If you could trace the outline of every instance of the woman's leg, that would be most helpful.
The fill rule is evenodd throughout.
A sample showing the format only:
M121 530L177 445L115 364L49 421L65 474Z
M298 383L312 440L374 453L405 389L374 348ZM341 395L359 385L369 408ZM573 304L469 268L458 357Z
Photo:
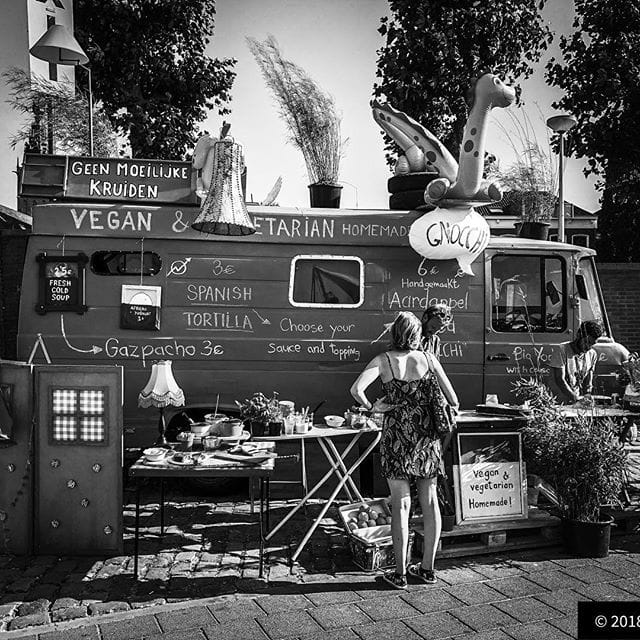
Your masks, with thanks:
M424 547L422 563L423 568L429 570L433 570L438 542L440 537L441 529L441 515L437 495L437 478L419 478L417 481L418 496L423 514L424 538Z
M407 549L409 534L409 515L411 502L409 481L404 479L387 479L391 493L391 502L392 518L391 527L394 552L396 563L396 573L403 576L406 574L407 558Z

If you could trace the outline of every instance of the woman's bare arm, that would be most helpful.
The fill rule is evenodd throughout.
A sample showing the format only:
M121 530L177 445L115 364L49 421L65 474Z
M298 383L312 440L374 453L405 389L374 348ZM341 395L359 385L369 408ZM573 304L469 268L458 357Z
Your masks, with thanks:
M431 368L435 375L446 398L450 405L457 409L459 408L459 401L455 392L455 391L441 365L436 358L431 356L431 354L425 354L430 360Z
M368 364L353 384L350 390L350 392L353 397L359 404L369 410L372 406L365 394L366 389L380 376L379 356L375 356Z

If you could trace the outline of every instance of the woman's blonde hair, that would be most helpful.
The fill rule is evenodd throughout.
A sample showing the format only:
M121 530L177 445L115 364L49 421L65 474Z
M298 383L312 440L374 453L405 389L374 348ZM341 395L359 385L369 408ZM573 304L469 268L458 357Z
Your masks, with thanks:
M419 348L422 334L422 326L416 315L411 312L400 312L397 316L391 328L391 348L397 350L414 350Z

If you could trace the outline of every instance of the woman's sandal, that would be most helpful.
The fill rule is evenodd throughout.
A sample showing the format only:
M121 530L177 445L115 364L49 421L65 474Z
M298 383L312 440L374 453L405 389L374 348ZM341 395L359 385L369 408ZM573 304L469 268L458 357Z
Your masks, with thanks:
M382 579L396 589L401 589L403 590L407 588L407 580L405 575L398 574L394 571L388 571L382 574Z
M421 563L417 563L411 564L407 567L407 572L411 575L415 577L428 584L435 584L437 580L433 570L424 569Z

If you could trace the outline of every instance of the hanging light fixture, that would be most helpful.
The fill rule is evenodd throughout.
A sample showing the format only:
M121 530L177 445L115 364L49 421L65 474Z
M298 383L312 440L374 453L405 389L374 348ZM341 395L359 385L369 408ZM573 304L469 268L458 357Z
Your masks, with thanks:
M93 157L93 105L91 69L88 65L89 58L75 38L62 24L52 24L42 37L31 47L30 52L33 56L48 63L69 66L80 66L88 72L89 129L89 155Z
M184 392L178 385L173 375L171 367L172 361L167 360L153 364L151 374L147 383L144 388L140 393L138 399L138 406L143 408L156 407L160 409L160 417L158 427L159 437L155 444L162 445L167 444L166 435L166 425L164 413L165 406L184 406Z
M241 176L244 165L244 161L241 145L236 142L227 134L230 125L224 124L219 139L214 142L209 153L213 153L213 165L211 181L206 198L203 203L199 214L191 226L195 230L205 233L218 235L235 236L254 234L256 230L248 212L244 199L241 184Z

